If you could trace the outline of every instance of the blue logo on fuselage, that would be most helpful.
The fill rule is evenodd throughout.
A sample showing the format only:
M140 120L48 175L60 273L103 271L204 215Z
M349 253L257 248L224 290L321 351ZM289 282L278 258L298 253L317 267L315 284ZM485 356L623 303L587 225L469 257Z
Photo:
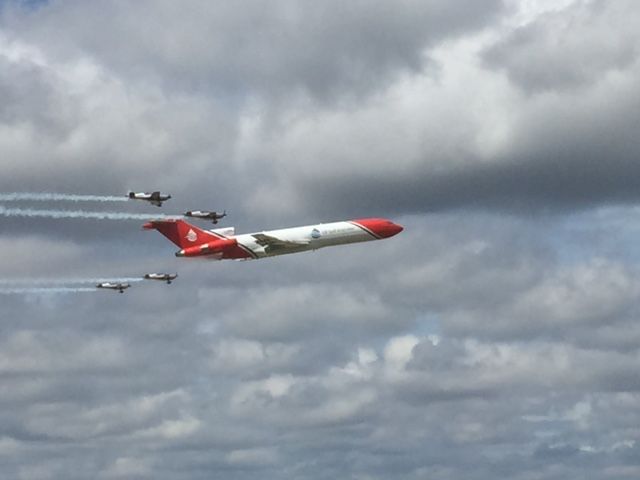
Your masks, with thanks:
M311 233L311 237L314 239L319 239L321 236L321 232L316 228L314 228Z

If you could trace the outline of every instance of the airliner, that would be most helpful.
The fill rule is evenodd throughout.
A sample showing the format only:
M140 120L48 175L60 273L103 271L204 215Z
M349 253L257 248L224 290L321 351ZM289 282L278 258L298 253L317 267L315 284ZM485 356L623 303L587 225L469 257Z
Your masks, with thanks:
M236 235L233 227L210 230L203 230L180 219L167 219L153 220L143 225L144 229L158 231L180 248L175 254L178 257L203 257L216 260L230 259L239 260L257 259L318 249L323 247L348 244L389 238L401 232L404 227L382 218L367 218L304 226Z

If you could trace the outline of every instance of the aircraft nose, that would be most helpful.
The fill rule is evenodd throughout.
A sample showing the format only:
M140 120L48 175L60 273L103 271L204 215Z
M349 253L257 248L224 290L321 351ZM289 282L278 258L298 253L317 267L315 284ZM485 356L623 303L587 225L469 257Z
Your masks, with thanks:
M386 238L392 237L392 236L396 235L402 231L403 231L403 227L397 224L390 222L388 222L378 229L378 233L379 233L381 237Z
M390 231L390 235L388 236L392 236L397 234L403 231L404 229L402 226L394 223L389 229Z
M389 220L380 218L370 218L364 219L353 220L354 223L363 227L371 233L377 238L388 238L397 234L403 230L403 227L394 223Z

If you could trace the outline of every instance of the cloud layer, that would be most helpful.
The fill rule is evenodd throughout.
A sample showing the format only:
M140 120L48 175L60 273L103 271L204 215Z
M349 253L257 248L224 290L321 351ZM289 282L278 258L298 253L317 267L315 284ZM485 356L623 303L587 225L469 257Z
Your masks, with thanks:
M0 217L1 287L37 280L37 286L70 278L135 277L151 271L178 271L176 283L137 282L127 293L0 292L0 451L4 476L21 479L214 478L493 479L637 478L640 409L638 299L640 280L638 193L639 10L634 1L510 1L294 2L191 2L188 7L167 1L97 3L77 2L0 2L0 192L53 192L90 195L124 195L127 190L161 190L174 196L162 209L137 203L81 205L94 212L119 211L132 215L177 214L189 209L227 209L240 232L366 216L390 216L406 229L393 239L253 262L182 261L173 257L174 247L157 234L140 231L138 220ZM78 209L78 203L0 202L0 209Z

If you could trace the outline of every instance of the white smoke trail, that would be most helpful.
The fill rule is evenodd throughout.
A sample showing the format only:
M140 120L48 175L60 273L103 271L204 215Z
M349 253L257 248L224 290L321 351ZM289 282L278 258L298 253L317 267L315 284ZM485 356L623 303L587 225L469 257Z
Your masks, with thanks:
M83 202L125 202L129 200L129 198L125 196L108 196L86 195L55 193L40 193L18 192L11 193L0 193L0 201L12 202L13 201L60 201Z
M80 287L28 287L23 288L0 288L0 295L27 294L54 294L77 293L83 293L96 292L96 288Z
M28 286L49 285L63 285L86 284L94 284L106 282L121 283L130 283L141 282L145 279L141 277L121 277L119 278L113 277L107 278L27 278L5 279L0 279L0 288L12 288L15 286Z
M0 216L9 217L49 218L54 219L74 218L106 220L139 220L162 219L177 219L181 216L158 214L155 215L118 212L100 212L77 210L44 210L16 208L7 208L0 205Z

